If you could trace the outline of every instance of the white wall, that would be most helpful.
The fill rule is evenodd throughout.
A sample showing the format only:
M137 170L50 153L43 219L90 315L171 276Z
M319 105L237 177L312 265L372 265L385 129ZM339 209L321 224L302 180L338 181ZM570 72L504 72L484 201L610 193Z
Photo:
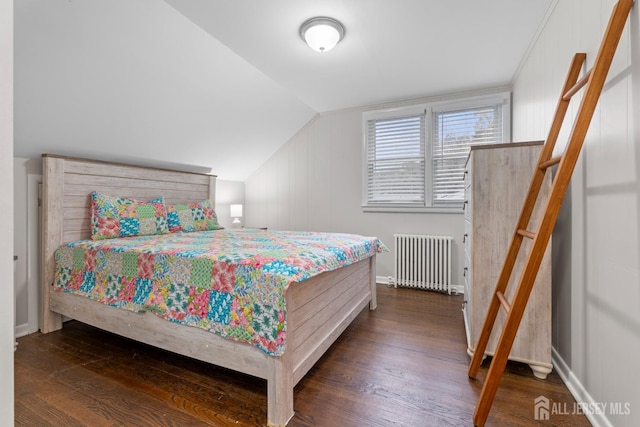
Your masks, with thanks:
M362 198L362 113L369 110L410 104L408 102L345 110L320 114L296 135L252 176L246 182L246 225L279 229L342 232L354 233L379 237L393 251L393 233L416 233L450 235L454 237L453 268L452 280L454 285L462 285L463 247L462 243L463 227L462 209L459 213L363 213L361 208ZM384 279L393 275L393 259L390 251L378 256L377 275ZM413 101L417 103L437 100L432 98Z
M637 368L637 356L640 352L640 48L639 9L636 3L620 43L591 126L553 237L554 264L553 291L553 340L555 364L579 401L631 403L630 415L617 415L606 411L603 416L593 415L590 420L596 425L640 426L640 372ZM577 52L587 52L587 68L591 68L613 6L614 0L559 0L513 83L513 134L515 139L542 139L546 137L558 97L572 57ZM574 115L579 102L575 102L570 114Z
M216 215L217 213L219 223L226 228L231 228L230 205L233 204L245 204L245 187L244 182L218 179L216 181Z
M28 159L14 159L13 170L13 180L14 190L13 194L14 236L13 254L19 257L15 264L14 282L16 301L16 326L28 323L27 314L27 296L28 292L27 255L28 251L27 230L27 172L26 174Z
M38 325L39 262L39 251L38 192L38 184L42 179L42 163L41 159L14 158L13 166L14 186L14 203L13 207L14 221L14 254L19 257L15 264L14 284L16 295L16 336L20 337L38 331Z
M0 0L0 233L3 237L0 241L0 271L2 275L0 281L0 425L10 426L14 424L14 367L13 363L14 335L13 244L13 0Z

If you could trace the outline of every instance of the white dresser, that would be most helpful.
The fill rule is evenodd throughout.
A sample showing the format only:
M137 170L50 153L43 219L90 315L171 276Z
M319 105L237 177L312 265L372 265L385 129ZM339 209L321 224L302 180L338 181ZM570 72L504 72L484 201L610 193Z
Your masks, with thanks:
M543 142L532 142L477 146L471 148L465 173L465 199L464 206L465 228L464 240L465 254L464 268L465 288L465 299L463 310L468 346L468 353L472 356L482 328L490 301L494 294L495 288L531 179ZM509 358L513 360L529 364L536 377L544 379L551 370L551 243L549 243L514 343ZM531 241L525 238L506 294L508 301L512 300ZM528 230L535 230L551 185L551 174L547 174ZM485 354L492 355L495 350L505 317L505 311L501 309Z

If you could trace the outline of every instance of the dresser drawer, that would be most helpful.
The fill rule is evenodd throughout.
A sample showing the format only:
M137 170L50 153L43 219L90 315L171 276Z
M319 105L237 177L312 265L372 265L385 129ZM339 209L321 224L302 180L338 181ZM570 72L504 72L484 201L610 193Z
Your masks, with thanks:
M464 223L464 227L463 244L465 251L465 252L469 253L471 252L473 235L472 234L472 229L471 222L465 218Z
M465 257L463 277L464 279L464 291L465 299L470 305L472 301L471 279L472 271L472 265L471 265L469 253L465 251Z
M473 207L472 198L473 200L471 193L468 191L465 192L465 197L463 205L464 217L466 221L471 221L472 219L472 211Z
M470 163L468 163L464 173L464 186L465 190L469 188L471 184L472 174L472 167Z

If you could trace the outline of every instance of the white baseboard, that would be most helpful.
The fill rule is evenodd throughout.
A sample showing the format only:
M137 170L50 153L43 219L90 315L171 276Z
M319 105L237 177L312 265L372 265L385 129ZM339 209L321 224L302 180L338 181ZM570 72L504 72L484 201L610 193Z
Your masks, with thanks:
M576 376L572 372L567 364L553 346L552 349L552 362L557 372L575 399L579 404L583 404L587 407L595 407L597 404ZM607 418L607 413L586 412L585 415L593 427L612 427L611 423Z
M390 284L390 280L391 278L387 276L376 276L376 282L377 284L388 285Z
M15 328L15 334L16 338L22 337L28 335L29 333L29 326L26 322L25 324L17 325Z
M461 295L464 294L464 286L462 285L452 285L451 288L452 294L457 294Z
M393 278L392 278L388 276L376 276L376 282L377 284L382 285L393 286ZM464 294L464 286L458 285L452 285L451 290L452 290L452 294Z

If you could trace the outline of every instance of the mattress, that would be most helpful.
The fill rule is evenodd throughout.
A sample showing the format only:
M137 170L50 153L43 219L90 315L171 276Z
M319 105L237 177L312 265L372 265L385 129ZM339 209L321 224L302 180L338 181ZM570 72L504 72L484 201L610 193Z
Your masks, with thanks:
M253 344L268 354L275 356L282 355L286 347L286 290L294 282L299 282L324 272L334 270L368 258L387 249L378 239L353 234L277 231L244 229L240 230L218 230L133 237L97 241L86 240L69 243L56 250L55 257L56 265L54 290L81 295L107 305L138 312L147 311L173 322L206 329L223 337Z

